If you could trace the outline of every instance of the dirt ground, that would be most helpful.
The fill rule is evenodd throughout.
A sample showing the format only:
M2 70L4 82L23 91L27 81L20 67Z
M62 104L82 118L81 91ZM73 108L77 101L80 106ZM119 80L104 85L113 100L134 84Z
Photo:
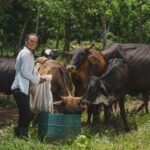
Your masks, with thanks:
M0 129L4 128L11 125L16 119L17 121L18 115L18 109L16 108L10 108L12 109L8 108L10 109L5 108L1 108L0 106Z
M17 120L18 116L18 109L16 108L12 108L6 109L8 108L1 108L0 106L0 129L10 126L13 122ZM135 100L137 101L132 101L132 103L126 103L125 106L126 110L130 110L137 109L142 103L142 101L140 100ZM149 109L150 107L150 101L149 103ZM117 108L117 111L119 111L119 108Z

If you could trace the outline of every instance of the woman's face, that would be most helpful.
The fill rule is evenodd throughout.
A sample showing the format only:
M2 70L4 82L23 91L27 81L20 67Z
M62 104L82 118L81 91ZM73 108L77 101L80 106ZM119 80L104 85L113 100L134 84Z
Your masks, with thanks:
M25 46L31 50L33 51L37 46L38 44L38 37L34 35L30 35L26 41L25 42Z

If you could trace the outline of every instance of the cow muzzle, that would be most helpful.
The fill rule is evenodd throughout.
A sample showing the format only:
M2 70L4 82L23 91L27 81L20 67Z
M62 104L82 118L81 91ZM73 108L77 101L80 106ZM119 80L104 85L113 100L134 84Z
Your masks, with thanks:
M81 101L81 104L84 105L90 105L92 103L86 99L83 98Z
M72 65L69 65L65 68L69 71L72 71L76 69L76 66Z

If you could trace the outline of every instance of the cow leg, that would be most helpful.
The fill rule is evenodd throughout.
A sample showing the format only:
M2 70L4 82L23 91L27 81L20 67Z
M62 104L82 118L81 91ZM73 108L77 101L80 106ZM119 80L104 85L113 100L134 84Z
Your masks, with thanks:
M101 109L100 108L100 104L95 105L91 106L93 107L93 119L92 123L95 124L97 124L99 120L100 111Z
M143 96L144 104L146 113L150 112L148 110L148 105L149 97L148 93L144 93L142 94Z
M111 106L108 106L104 105L104 121L106 126L108 126L110 122L110 112Z
M137 110L138 112L142 110L143 108L144 106L145 108L145 112L148 113L149 112L148 109L148 105L149 97L147 92L143 92L145 93L142 93L143 99L143 103Z
M118 101L115 101L112 105L113 109L112 107L112 111L116 113L117 111L117 109Z
M88 115L87 120L87 124L90 124L91 122L91 118L93 110L92 105L88 105L87 112Z
M119 102L120 114L124 124L125 130L127 132L129 132L129 128L127 123L125 110L124 103L124 97L123 97L121 98L120 98Z

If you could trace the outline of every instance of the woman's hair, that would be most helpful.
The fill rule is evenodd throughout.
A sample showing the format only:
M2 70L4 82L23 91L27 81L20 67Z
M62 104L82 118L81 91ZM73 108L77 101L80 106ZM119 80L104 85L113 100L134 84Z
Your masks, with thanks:
M39 36L35 33L28 33L25 37L25 41L27 41L28 40L30 36L34 36L38 37Z

